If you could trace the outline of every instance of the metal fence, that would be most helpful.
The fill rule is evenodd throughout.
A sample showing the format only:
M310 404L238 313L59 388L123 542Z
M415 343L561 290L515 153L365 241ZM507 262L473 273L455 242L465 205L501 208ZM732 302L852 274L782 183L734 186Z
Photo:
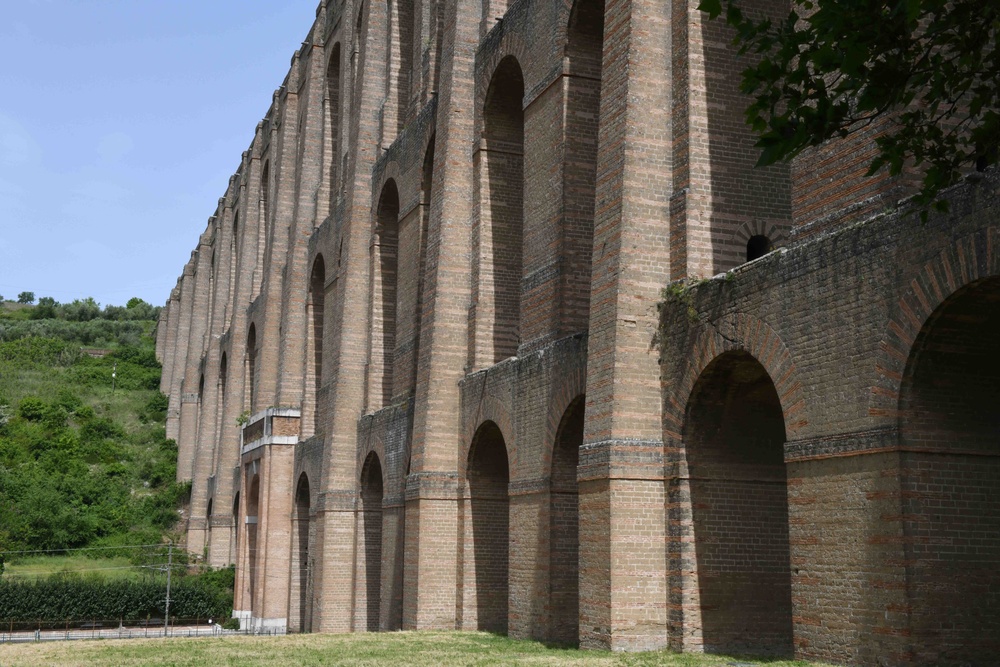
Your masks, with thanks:
M194 619L171 621L169 626L164 627L163 619L148 619L141 621L102 620L62 622L39 621L34 623L9 622L0 627L0 644L91 639L118 639L180 637L202 637L244 635L272 635L285 634L284 630L265 628L232 630L223 628L219 623Z

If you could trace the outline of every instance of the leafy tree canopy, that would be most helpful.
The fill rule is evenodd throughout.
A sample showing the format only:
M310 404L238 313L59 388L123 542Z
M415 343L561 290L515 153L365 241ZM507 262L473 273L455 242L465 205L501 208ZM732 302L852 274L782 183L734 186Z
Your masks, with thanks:
M32 304L35 300L35 296L34 292L24 291L19 293L17 299L19 304Z
M976 0L791 0L791 10L783 20L771 20L749 10L745 0L702 0L700 8L714 18L724 13L726 22L736 30L736 42L742 54L754 54L760 59L743 71L741 89L752 98L745 120L759 136L761 166L793 158L806 148L860 130L883 118L888 120L887 130L877 138L878 154L870 166L869 175L886 166L893 176L911 163L924 177L916 203L945 211L946 203L936 198L942 189L957 182L963 171L973 167L981 170L997 161L1000 126L998 87L1000 80L1000 2Z

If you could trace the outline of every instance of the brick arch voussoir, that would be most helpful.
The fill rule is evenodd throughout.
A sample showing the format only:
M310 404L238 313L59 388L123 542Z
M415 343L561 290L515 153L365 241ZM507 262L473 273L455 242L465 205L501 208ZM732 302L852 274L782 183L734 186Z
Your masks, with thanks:
M664 402L664 436L668 448L680 448L687 409L697 381L712 362L726 352L741 350L750 354L763 366L774 384L783 412L787 440L792 440L808 423L802 383L799 378L799 372L789 351L780 337L766 322L747 314L738 314L725 317L713 325L703 324L692 348L693 352L675 391L671 392Z
M888 320L876 355L874 380L869 392L869 417L884 421L885 427L894 425L899 416L899 399L907 363L918 336L932 314L946 300L962 288L978 280L1000 275L1000 226L990 226L956 240L899 283L897 291L898 298Z
M391 180L395 183L397 190L401 207L404 200L403 184L400 176L401 172L398 161L392 160L385 164L380 171L376 180L373 181L371 208L373 218L377 217L379 203L386 184Z
M543 457L541 470L548 474L551 470L553 454L562 420L573 401L586 393L586 369L574 368L561 376L553 385L550 394L546 424L545 439L543 445Z
M293 495L293 502L297 502L299 484L304 476L309 490L309 506L310 514L314 513L317 506L318 491L317 486L313 481L314 477L307 469L296 469L294 479L294 486L292 491Z
M492 54L484 63L480 70L478 79L476 83L476 105L479 133L483 131L483 113L490 84L501 62L508 56L512 56L517 62L524 80L524 93L527 94L532 88L532 84L528 79L529 73L526 69L526 64L530 62L529 56L530 52L527 46L518 35L508 34L503 36L499 44ZM522 98L522 108L525 103Z
M357 491L360 497L362 486L362 480L364 473L364 468L369 456L374 453L377 457L382 471L382 475L383 489L388 489L388 472L385 463L386 461L384 444L380 436L373 434L365 439L363 443L359 443L357 465Z
M508 467L510 479L514 479L515 466L517 461L517 455L514 422L509 408L502 400L490 395L485 395L479 403L475 418L467 423L459 462L461 479L467 479L467 473L468 459L475 436L481 426L488 421L495 423L500 430L503 437L508 459Z
M755 218L741 224L733 233L732 238L734 243L744 245L755 235L762 235L768 238L772 248L777 247L784 244L787 239L784 229L772 220L764 220Z

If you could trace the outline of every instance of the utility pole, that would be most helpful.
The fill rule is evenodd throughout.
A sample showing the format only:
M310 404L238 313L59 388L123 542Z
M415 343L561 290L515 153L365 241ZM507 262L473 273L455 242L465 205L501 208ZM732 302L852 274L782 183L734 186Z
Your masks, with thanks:
M167 584L165 610L166 610L164 628L164 637L168 636L169 626L170 598L171 577L172 567L172 541L168 541Z

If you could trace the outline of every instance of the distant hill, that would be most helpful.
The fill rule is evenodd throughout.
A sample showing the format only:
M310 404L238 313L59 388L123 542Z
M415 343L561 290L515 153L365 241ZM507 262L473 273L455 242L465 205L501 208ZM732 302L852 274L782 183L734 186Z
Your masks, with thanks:
M178 520L177 508L187 495L187 486L176 484L176 444L165 438L166 397L158 391L161 369L155 357L153 334L160 309L135 298L126 306L101 307L90 298L65 304L42 298L37 305L3 303L0 312L0 551L44 550L159 542Z

